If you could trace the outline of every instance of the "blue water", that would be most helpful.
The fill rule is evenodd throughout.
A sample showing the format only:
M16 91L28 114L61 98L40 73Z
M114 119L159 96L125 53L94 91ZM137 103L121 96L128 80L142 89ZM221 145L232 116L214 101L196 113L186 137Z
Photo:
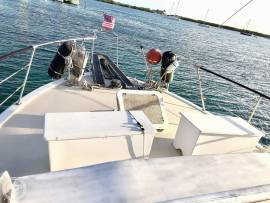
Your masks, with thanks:
M179 68L176 72L174 80L169 90L201 106L194 64L199 64L264 93L270 96L270 73L269 69L270 59L270 40L258 37L248 37L235 32L218 28L204 28L195 23L182 20L178 21L159 15L144 12L89 0L81 0L81 5L77 7L48 0L0 0L0 55L28 45L43 42L64 38L81 37L92 35L92 30L100 27L102 20L102 12L106 12L116 16L117 20L115 31L119 36L119 65L126 74L144 80L145 68L144 61L140 52L140 44L146 48L156 47L164 51L171 50L175 52L181 60ZM257 96L214 76L202 72L203 86L207 110L223 114L237 115L247 119L256 101ZM47 68L54 53L43 51L38 51L30 73L30 78L27 84L25 94L50 81L47 75ZM252 122L259 128L270 134L270 116L269 101L263 99ZM0 64L0 80L4 78L27 63L30 53L18 55L15 59L8 59ZM109 55L115 60L115 38L108 33L98 36L96 50L104 52ZM9 93L14 91L22 82L25 71L22 71L18 76L0 87L0 103ZM16 93L14 98L5 104L2 110L19 97ZM49 49L56 50L56 46ZM158 72L159 66L154 68Z

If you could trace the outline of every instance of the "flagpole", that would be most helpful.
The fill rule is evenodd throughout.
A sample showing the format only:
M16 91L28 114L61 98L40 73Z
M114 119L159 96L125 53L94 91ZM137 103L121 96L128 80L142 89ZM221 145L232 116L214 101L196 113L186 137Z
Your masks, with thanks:
M119 43L118 36L117 34L117 67L119 67L118 61L119 57L118 59L119 55L119 45L118 47Z
M119 66L118 62L119 60L118 56L119 58L119 42L118 35L114 32L111 33L116 37L117 41L117 47L115 48L117 48L116 52L117 58L116 57L117 67L119 67L118 64Z
M93 57L95 45L95 40L93 40L92 46L91 59L91 63L93 66ZM94 36L96 39L96 30L92 31L94 32Z
M106 30L110 29L109 30L113 31L115 24L115 17L113 16L107 15L107 14L103 12L104 20L102 24L102 27L107 29ZM119 65L119 40L118 36L115 32L111 32L116 38L117 43L116 48L117 49L116 52L116 58L117 68Z

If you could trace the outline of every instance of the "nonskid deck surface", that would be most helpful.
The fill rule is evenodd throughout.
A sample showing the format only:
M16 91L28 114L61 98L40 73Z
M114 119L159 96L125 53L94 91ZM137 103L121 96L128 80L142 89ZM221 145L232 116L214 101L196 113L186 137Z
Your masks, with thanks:
M112 111L117 109L117 102L116 97L117 89L108 89L102 88L91 91L83 90L76 87L70 87L62 84L43 93L21 107L0 129L0 171L8 170L12 176L20 176L45 172L49 171L48 143L44 140L43 136L44 114L50 112L80 112L103 111ZM152 148L150 158L157 157L168 157L181 155L179 151L174 149L172 142L176 132L180 117L180 112L194 111L199 113L200 112L191 106L172 96L163 92L164 101L169 124L165 130L156 134ZM73 125L71 119L69 127L77 127Z

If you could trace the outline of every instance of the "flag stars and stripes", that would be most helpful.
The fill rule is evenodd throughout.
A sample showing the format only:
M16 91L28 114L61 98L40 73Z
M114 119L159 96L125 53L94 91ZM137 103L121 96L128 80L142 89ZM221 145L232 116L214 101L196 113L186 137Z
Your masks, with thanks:
M115 26L115 17L113 16L109 16L111 15L104 14L104 20L102 24L102 27L108 30L113 30Z

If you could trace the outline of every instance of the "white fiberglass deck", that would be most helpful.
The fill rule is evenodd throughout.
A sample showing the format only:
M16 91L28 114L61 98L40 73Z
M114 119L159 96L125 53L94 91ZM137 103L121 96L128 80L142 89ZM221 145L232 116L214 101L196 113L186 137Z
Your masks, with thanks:
M49 89L45 87L39 94L30 96L28 101L22 103L17 110L0 129L0 171L8 170L12 176L20 176L45 172L49 171L49 166L48 147L47 143L43 137L44 114L48 112L79 112L102 111L112 111L117 109L116 94L118 90L108 89L94 89L94 91L88 91L73 87L69 87L62 84ZM193 111L202 113L190 105L167 93L163 93L166 111L169 123L168 127L163 132L158 132L155 137L151 152L150 157L164 157L177 156L181 155L179 150L175 150L172 144L180 118L180 112L188 112ZM69 125L76 128L71 120Z
M28 176L17 179L24 185L13 193L15 198L17 193L18 203L27 203L70 202L77 202L81 203L96 202L137 202L141 203L150 202L177 202L188 203L202 202L207 203L256 202L268 202L270 193L270 177L266 174L270 174L270 154L265 154L248 153L246 154L228 154L209 156L191 156L164 158L146 160L140 159L138 160L115 162L98 165L70 170Z

